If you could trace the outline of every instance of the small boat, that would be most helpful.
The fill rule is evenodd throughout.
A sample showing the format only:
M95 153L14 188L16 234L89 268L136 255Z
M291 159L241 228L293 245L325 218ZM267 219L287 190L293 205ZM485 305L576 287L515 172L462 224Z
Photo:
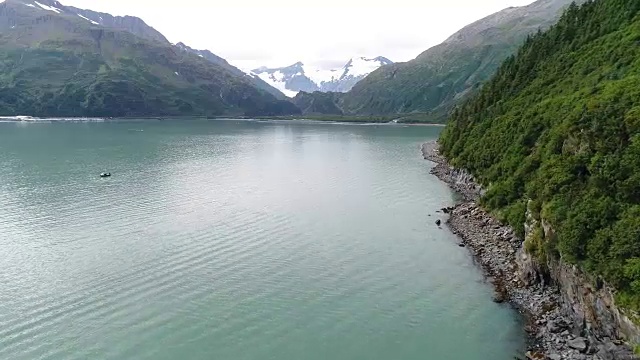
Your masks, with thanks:
M100 176L102 178L104 178L111 177L111 173L101 173Z

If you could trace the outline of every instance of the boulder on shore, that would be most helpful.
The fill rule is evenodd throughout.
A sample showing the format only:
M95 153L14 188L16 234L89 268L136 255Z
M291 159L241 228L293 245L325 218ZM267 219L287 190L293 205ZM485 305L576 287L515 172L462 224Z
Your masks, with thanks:
M586 351L588 346L587 343L586 339L581 337L571 340L567 341L567 345L571 348L577 350L581 352L585 352Z

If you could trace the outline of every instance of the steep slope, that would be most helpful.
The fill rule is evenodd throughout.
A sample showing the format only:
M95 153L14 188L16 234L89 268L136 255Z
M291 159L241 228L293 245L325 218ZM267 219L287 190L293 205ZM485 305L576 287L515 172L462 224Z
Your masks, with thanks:
M183 53L156 36L138 37L127 29L107 27L57 2L39 2L27 0L7 0L0 5L0 115L69 116L134 116L167 115L276 115L300 112L292 103L277 100L274 96L256 88L245 76L240 77L195 55Z
M209 61L210 62L221 66L226 68L232 72L235 72L236 74L245 75L241 70L236 68L231 65L223 58L216 55L212 53L208 50L200 50L194 49L183 43L181 42L174 45L182 51L194 54Z
M142 38L163 43L169 43L169 41L159 32L152 27L148 25L140 18L129 16L115 16L105 13L96 12L91 10L75 8L76 7L66 7L67 10L90 22L95 25L100 25L111 28L124 30ZM60 5L60 3L55 1L56 4ZM50 1L52 0L44 0L44 2Z
M491 76L502 62L518 48L527 35L553 24L561 14L561 9L571 3L572 0L540 0L530 5L506 9L465 27L441 44L427 50L412 61L384 66L369 75L344 96L341 106L345 112L361 114L382 114L420 112L432 112L435 119L442 118L459 100Z
M279 89L289 97L293 97L300 91L311 93L316 91L323 92L347 92L357 83L364 78L370 73L382 66L392 64L392 61L386 58L380 56L375 58L356 57L351 59L341 68L324 70L305 65L301 61L287 67L275 68L271 68L263 67L252 70L251 74L256 75L271 85Z
M527 250L542 262L556 258L578 265L589 273L598 284L602 279L617 289L617 303L640 310L640 2L635 0L597 0L580 7L573 5L554 27L527 40L514 57L510 57L479 93L454 112L441 138L442 151L455 165L468 169L488 188L483 203L525 234L524 221L531 223L525 243Z
M72 7L66 7L54 0L43 0L41 4L48 6L57 8L77 15L95 25L100 25L111 28L127 31L142 38L166 44L171 44L162 34L139 18L131 16L113 16L106 13L96 12L91 10ZM264 82L260 78L246 74L241 70L231 65L223 58L214 54L208 50L200 50L194 49L183 43L180 42L175 45L179 50L192 53L226 69L237 76L243 77L247 76L249 81L255 86L270 93L280 100L288 99L280 91Z
M303 114L314 115L318 114L329 115L343 115L342 111L335 105L338 101L337 97L341 94L337 93L327 92L328 93L320 92L308 93L301 90L293 99L293 103L302 110Z
M185 52L194 54L209 61L210 62L219 66L227 70L233 74L240 77L246 77L252 84L258 88L268 92L280 100L286 100L287 98L284 94L277 89L271 86L255 75L248 74L230 64L223 58L214 54L208 50L200 50L194 49L183 43L180 42L174 45L180 50Z

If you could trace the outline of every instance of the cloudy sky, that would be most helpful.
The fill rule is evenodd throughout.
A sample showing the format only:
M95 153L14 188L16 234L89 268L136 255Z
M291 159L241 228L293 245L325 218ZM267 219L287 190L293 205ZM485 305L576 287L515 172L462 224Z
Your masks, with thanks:
M408 61L426 49L440 42L465 25L509 6L521 6L534 2L530 0L321 0L314 1L302 0L175 0L171 1L153 0L59 0L64 4L120 15L132 15L140 17L175 43L181 41L195 48L208 49L245 70L261 66L286 66L298 61L322 67L342 66L352 56L385 56L394 61Z

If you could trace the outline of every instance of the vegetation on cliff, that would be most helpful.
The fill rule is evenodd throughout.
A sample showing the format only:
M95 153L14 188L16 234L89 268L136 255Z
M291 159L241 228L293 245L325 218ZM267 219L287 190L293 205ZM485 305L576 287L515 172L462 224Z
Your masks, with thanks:
M548 30L529 37L516 54L505 61L496 74L474 97L455 110L441 138L442 151L455 165L469 169L488 189L483 201L488 208L500 214L523 234L527 203L534 216L549 224L555 234L544 233L544 238L528 245L538 249L529 249L545 256L559 256L602 278L619 290L619 299L627 306L640 310L640 2L636 0L600 0L570 6L556 25Z

